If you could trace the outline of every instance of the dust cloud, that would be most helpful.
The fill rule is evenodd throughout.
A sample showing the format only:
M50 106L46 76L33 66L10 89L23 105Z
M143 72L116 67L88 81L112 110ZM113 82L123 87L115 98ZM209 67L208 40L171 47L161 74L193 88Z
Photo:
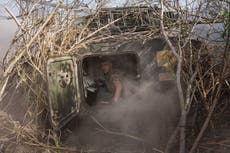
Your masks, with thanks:
M135 86L136 92L128 96L119 103L115 104L98 104L94 106L85 108L76 118L76 126L70 133L63 131L63 144L70 147L97 152L133 152L131 153L140 152L156 152L163 151L166 145L170 135L171 135L179 119L180 110L179 109L176 85L172 82L161 82L154 80L143 80L139 85ZM2 107L4 105L5 111L11 113L14 120L22 120L22 117L26 110L18 112L14 109L23 107L21 101L26 101L23 99L14 100L13 97L7 107L2 103ZM145 51L152 50L160 50L154 43L150 43L149 47L141 48ZM147 57L153 57L154 52L151 52L151 56L147 54L142 57L146 60L141 60L148 63ZM15 92L14 96L23 98L22 93ZM134 47L137 51L137 46L133 45L138 43L132 43L126 48ZM133 83L131 82L126 88L133 88ZM159 43L157 40L155 44ZM146 66L142 66L143 69ZM146 73L150 75L151 73Z
M171 134L173 131L179 118L179 111L176 87L173 82L163 84L159 82L150 81L141 83L142 85L138 87L138 91L134 94L127 97L120 103L108 105L97 105L90 108L90 112L79 115L77 126L73 133L65 139L65 145L78 148L80 147L84 150L95 150L95 152L134 152L155 152L163 151Z

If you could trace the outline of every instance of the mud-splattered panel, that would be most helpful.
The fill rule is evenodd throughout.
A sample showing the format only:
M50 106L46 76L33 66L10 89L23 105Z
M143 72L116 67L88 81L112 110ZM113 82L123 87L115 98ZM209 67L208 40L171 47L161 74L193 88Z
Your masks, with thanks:
M76 112L77 100L77 94L76 81L74 63L72 59L67 59L63 60L55 60L49 63L48 64L47 68L49 95L49 100L51 111L51 119L54 126L59 126L59 124L65 120L70 116Z

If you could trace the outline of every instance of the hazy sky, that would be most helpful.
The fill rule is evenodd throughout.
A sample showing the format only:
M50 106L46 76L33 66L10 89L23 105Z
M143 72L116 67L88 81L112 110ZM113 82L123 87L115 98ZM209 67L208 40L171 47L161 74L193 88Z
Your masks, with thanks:
M15 24L13 20L0 20L0 62L2 59L2 57L5 53L8 48L11 41L17 29L17 25Z

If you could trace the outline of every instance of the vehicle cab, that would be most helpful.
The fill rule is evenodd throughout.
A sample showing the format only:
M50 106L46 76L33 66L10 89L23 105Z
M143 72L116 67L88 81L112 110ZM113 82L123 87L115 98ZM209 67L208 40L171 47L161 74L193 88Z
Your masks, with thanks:
M139 37L129 36L129 30L134 29L133 33L148 30L153 26L159 27L159 21L154 15L154 11L147 7L132 7L130 8L119 8L103 9L90 25L91 30L96 28L97 29L117 19L117 17L122 17L122 20L115 24L115 26L120 27L120 31L128 34L123 37L127 39L120 38L116 39L111 38L101 42L91 44L84 48L75 51L75 53L70 55L65 55L57 57L53 56L48 59L46 68L47 70L48 94L51 124L54 129L59 129L63 127L79 113L83 105L87 104L87 105L92 106L97 105L101 95L102 87L97 86L97 80L103 80L103 74L100 68L100 58L107 58L111 59L114 68L119 70L121 72L126 84L123 86L130 87L126 91L134 92L142 82L142 80L156 80L164 82L175 79L174 71L175 63L176 61L164 40L157 36L147 39L145 35ZM112 35L118 35L117 31L112 26L109 30L111 31ZM174 19L173 13L169 12L170 17ZM134 12L140 15L130 15Z

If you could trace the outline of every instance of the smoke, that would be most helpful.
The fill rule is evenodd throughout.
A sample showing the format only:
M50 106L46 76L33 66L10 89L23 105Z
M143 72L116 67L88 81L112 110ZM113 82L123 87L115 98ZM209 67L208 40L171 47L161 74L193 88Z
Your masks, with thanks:
M79 148L79 147L85 150L96 150L96 152L102 151L119 152L160 152L158 150L164 150L166 144L179 119L179 110L176 86L171 82L162 82L151 80L147 81L147 80L140 82L140 84L134 83L127 78L126 81L130 82L124 86L129 89L134 88L136 89L135 93L130 94L123 99L120 103L108 105L104 104L99 104L86 109L87 113L84 112L78 115L77 120L76 118L77 124L71 135L64 136L64 140L63 143L68 146ZM140 55L143 59L141 65L142 68L153 70L154 62L150 67L146 67L149 63L149 61L153 61L154 51L161 50L162 46L163 45L159 44L160 40L154 40L156 45L152 42L151 42L143 47L141 43L131 43L120 48L122 51L125 47L131 50L142 50L142 54ZM126 57L122 55L118 58L117 63L127 62L123 65L126 73L136 73L131 71L126 71L127 70L132 68L136 62L133 57ZM93 75L97 74L99 70L96 66L97 60L91 59L92 63L89 62L89 68L93 69L92 74ZM4 108L11 112L15 112L16 104L15 106L12 98L12 103ZM153 73L145 72L150 76L157 73L156 71L150 71ZM14 119L20 120L21 115ZM22 114L24 113L20 112L18 113ZM117 66L119 69L120 65Z
M156 79L158 73L156 64L154 59L156 51L164 49L164 45L163 41L159 39L155 39L145 43L135 42L126 43L117 49L121 51L128 50L139 50L141 72L136 72L137 65L137 61L134 56L122 54L118 56L113 56L113 67L120 70L126 74L122 80L125 92L127 93L127 89L134 89L135 93L129 92L121 102L114 104L98 104L89 108L85 108L88 113L82 113L78 116L76 128L71 135L64 140L64 144L73 147L80 147L84 150L96 150L96 152L139 152L160 152L156 150L164 150L168 140L178 122L180 112L176 86L173 81L161 82ZM99 61L95 59L99 57L94 57L85 59L85 63L88 63L88 74L93 80L100 71L100 70L97 66ZM142 75L142 79L138 82L136 77L139 73Z
M124 152L126 151L137 152L152 152L158 150L164 150L167 143L168 139L175 127L179 117L179 110L177 98L176 87L172 84L168 83L164 84L151 81L152 82L143 82L136 93L124 99L119 103L110 105L98 105L91 107L91 112L86 115L80 115L79 119L78 126L71 136L66 139L65 144L77 147L81 147L84 149L91 149L99 151Z

